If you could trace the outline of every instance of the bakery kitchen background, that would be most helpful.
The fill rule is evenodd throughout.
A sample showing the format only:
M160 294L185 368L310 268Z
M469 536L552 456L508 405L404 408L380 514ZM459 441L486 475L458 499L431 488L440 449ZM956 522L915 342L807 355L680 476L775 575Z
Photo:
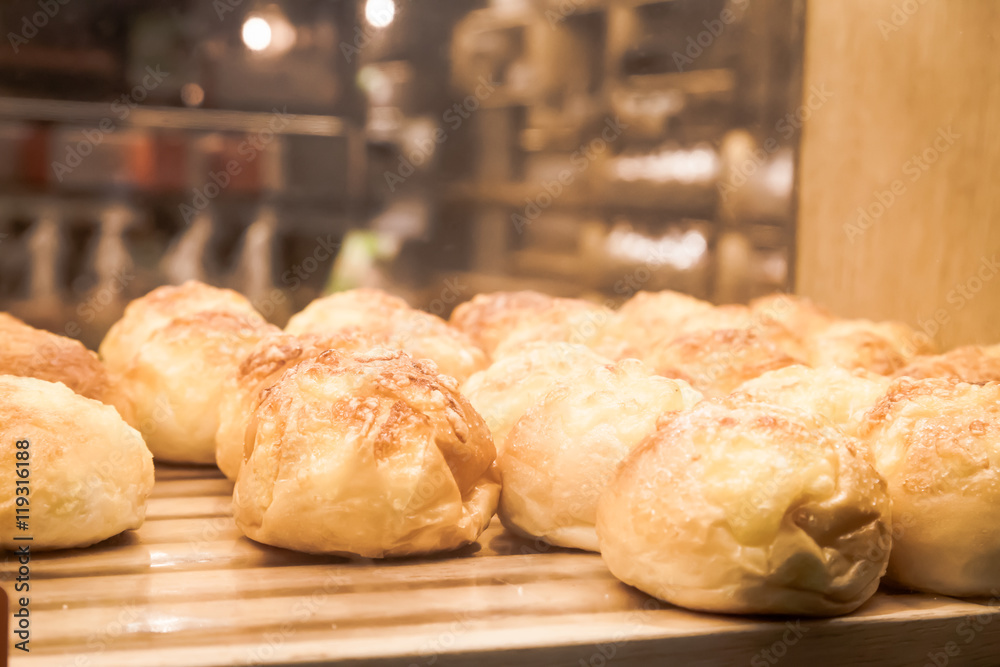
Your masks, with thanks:
M719 302L740 301L792 285L795 154L803 117L800 105L803 3L795 0L544 1L540 0L371 0L337 2L139 1L51 2L13 0L0 6L4 37L0 57L0 309L95 346L129 301L158 285L196 279L241 290L278 325L324 290L365 285L383 287L446 317L454 304L478 292L529 287L550 293L620 302L637 290L673 288Z

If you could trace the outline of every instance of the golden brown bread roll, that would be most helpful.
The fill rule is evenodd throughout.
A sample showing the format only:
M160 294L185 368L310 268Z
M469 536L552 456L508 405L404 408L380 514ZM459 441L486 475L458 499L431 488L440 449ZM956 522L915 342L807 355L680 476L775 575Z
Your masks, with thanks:
M115 390L115 403L126 420L141 432L154 456L161 460L182 463L215 463L215 437L219 424L219 410L227 379L263 336L281 331L255 317L223 312L200 312L193 315L174 318L154 332L141 346L121 375Z
M894 381L885 397L870 411L860 431L874 453L877 470L887 479L896 517L909 519L894 526L892 550L887 578L913 589L955 596L993 595L1000 586L1000 383L970 384L944 379L899 379Z
M289 368L304 361L318 357L324 351L333 349L348 353L366 351L378 346L375 340L355 330L348 331L328 336L311 335L293 336L282 332L264 336L228 378L220 398L219 425L216 435L216 463L228 479L235 481L245 454L245 437L252 413L260 403L264 393Z
M494 360L513 353L526 344L541 342L549 343L562 342L585 345L604 357L614 360L637 356L638 352L626 341L618 338L608 330L615 312L601 305L574 299L556 299L547 311L534 314L512 328L510 332L495 348L492 355Z
M863 369L883 375L890 375L907 364L918 354L933 353L933 348L928 338L899 322L874 322L867 320L837 320L833 324L810 335L805 342L810 365L817 367L830 365L853 369Z
M890 341L897 347L905 358L909 360L919 355L937 354L938 350L932 338L922 331L916 330L903 322L893 321L885 321L873 322L866 320L853 320L854 325L864 328L869 328Z
M694 333L704 334L708 331L733 330L749 331L757 337L768 340L777 346L790 356L801 359L806 355L802 337L791 331L776 317L774 311L764 309L754 312L747 306L739 304L727 304L693 312L676 327L677 337ZM666 343L668 339L660 342Z
M461 382L488 365L487 356L469 338L437 316L411 308L401 299L375 289L358 289L332 295L315 300L288 322L285 332L295 335L305 334L328 335L354 329L378 341L383 347L404 350L415 358L432 360L441 372L456 378Z
M526 411L544 397L558 382L587 372L595 366L611 364L611 360L601 357L587 347L565 343L529 343L493 363L489 368L472 376L462 387L462 391L489 426L497 452L502 453L508 432Z
M676 337L680 332L679 328L682 322L693 314L712 310L713 306L709 302L681 293L669 290L655 292L639 291L624 303L615 314L605 335L626 341L641 355L649 352L656 343Z
M475 541L490 522L498 501L499 481L494 464L495 451L486 424L461 394L453 377L438 374L432 365L413 360L403 352L380 349L350 357L332 350L288 370L267 392L247 433L253 450L242 468L234 492L234 511L237 525L251 540L312 553L352 554L373 558L447 551Z
M106 401L109 383L108 373L96 355L76 340L34 328L5 313L0 313L0 338L3 342L0 348L0 374L37 378L53 382L61 382L77 393L96 400Z
M127 425L112 407L76 394L64 385L37 379L1 375L0 381L0 448L2 479L0 483L0 545L7 550L26 544L33 550L85 547L127 530L138 528L144 521L146 502L154 483L152 457L138 432ZM17 529L17 497L28 497L27 530ZM31 535L31 542L18 541L13 537ZM28 492L16 491L23 486Z
M776 322L798 336L804 338L832 324L835 318L829 311L817 305L807 298L791 294L776 293L754 299L749 304L752 315L757 321L766 322Z
M132 301L126 308L122 318L111 327L100 345L99 352L101 358L113 375L123 372L131 362L144 342L154 333L175 318L211 311L231 313L257 319L263 324L263 318L246 298L233 290L216 288L196 281L189 281L179 286L165 286L155 289L144 296Z
M454 310L449 321L452 326L465 333L473 342L491 356L497 346L516 328L521 325L534 314L543 313L554 305L555 298L537 292L536 291L499 292L479 294L469 301L459 304Z
M473 374L486 368L489 364L487 355L464 334L433 314L415 310L397 313L391 320L391 326L385 335L382 343L384 347L403 350L416 359L432 360L440 372L455 378L461 384Z
M614 576L654 596L680 606L712 612L810 615L846 614L863 604L875 591L886 566L890 542L890 502L885 483L858 448L859 443L814 415L782 407L730 399L705 400L691 409L664 415L656 432L627 457L598 503L597 528L602 556Z
M506 527L522 535L540 538L554 545L597 551L598 547L594 525L598 498L621 460L647 436L655 430L657 418L665 412L689 408L702 398L683 381L655 376L640 360L628 359L613 365L599 365L565 383L559 383L521 417L508 435L503 455L499 459L502 487L499 515Z
M749 307L741 304L726 304L704 309L698 309L690 313L677 325L675 337L688 333L705 330L722 330L749 329L757 324Z
M323 335L335 333L342 330L354 328L371 335L380 335L386 332L389 321L394 314L413 310L404 300L381 290L372 288L360 288L328 295L314 300L298 313L292 316L285 328L286 333L297 335L310 333Z
M734 390L742 383L769 371L802 362L787 353L770 339L749 329L718 330L704 329L691 332L655 346L644 359L661 375L685 380L693 387L707 396L722 396Z
M813 369L802 365L793 365L765 373L740 385L735 392L739 398L784 406L819 414L850 435L857 436L858 429L867 412L885 393L890 383L888 378L862 370L850 370L833 366Z
M939 355L919 356L906 366L896 371L895 377L910 377L914 379L932 378L936 377L972 383L983 383L993 381L1000 381L1000 356L990 353L988 349L978 346L963 346Z

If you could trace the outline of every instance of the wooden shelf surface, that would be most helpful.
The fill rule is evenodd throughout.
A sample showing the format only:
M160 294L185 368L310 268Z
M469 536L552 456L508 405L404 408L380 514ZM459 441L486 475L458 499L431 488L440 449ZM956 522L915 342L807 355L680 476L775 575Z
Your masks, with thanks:
M478 543L446 557L379 561L312 556L259 545L239 535L230 513L231 484L212 469L159 466L145 526L87 549L33 554L31 565L31 654L14 652L11 664L29 667L114 666L318 665L353 664L517 666L594 665L814 665L934 664L929 656L948 657L950 665L1000 664L1000 607L978 602L883 590L854 615L824 620L770 619L697 614L661 603L613 579L598 555L546 547L506 534L496 519ZM3 586L12 595L16 564L8 554L0 571Z

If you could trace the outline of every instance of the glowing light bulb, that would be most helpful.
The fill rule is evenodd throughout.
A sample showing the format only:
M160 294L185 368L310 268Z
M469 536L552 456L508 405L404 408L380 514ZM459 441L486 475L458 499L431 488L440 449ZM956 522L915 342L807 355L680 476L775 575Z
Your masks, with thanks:
M396 7L393 0L367 0L365 7L365 15L366 19L373 27L380 28L388 26L394 19Z
M243 41L248 48L254 51L261 51L267 48L271 44L272 38L272 32L270 24L264 19L260 17L250 17L244 23L242 27L242 37Z

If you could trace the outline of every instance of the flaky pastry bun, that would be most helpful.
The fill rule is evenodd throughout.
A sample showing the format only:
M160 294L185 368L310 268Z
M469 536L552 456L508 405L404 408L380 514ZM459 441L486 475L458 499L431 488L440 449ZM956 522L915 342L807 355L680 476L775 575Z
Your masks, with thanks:
M489 426L497 451L502 453L508 432L527 410L538 402L559 382L589 372L593 367L614 363L583 346L566 343L529 343L494 362L489 368L474 375L462 386L462 391Z
M712 304L686 294L669 290L656 292L639 291L625 302L617 311L605 332L607 336L623 340L633 347L640 356L649 352L656 343L676 337L680 332L679 328L683 321L693 314L713 310Z
M515 329L536 314L543 313L552 307L555 298L538 292L526 290L513 292L498 292L478 294L468 301L460 304L455 308L449 320L450 324L463 332L477 345L491 356L497 346Z
M499 481L494 464L495 452L486 424L459 391L455 379L437 373L433 365L413 360L403 352L379 349L351 357L332 350L292 367L268 390L246 435L253 446L236 483L233 505L237 526L252 540L306 552L356 555L375 558L447 551L475 541L490 522L498 501Z
M789 407L820 415L850 435L857 436L859 427L867 412L885 393L890 383L889 378L862 370L850 370L834 366L821 367L816 369L801 365L793 365L765 373L741 384L735 392L739 398Z
M209 311L230 313L256 319L263 325L264 319L244 296L232 290L213 287L197 281L188 281L181 285L160 287L129 303L121 319L112 326L99 347L99 355L113 376L125 370L146 340L173 319Z
M777 344L768 338L749 329L716 330L704 329L691 332L655 346L644 359L660 374L669 377L683 379L706 396L723 396L733 391L741 384L766 372L802 362L801 360L788 354Z
M265 391L287 370L298 363L315 358L327 350L333 349L350 354L367 351L379 345L374 339L355 330L350 330L327 336L307 334L296 336L284 333L274 333L262 337L228 378L220 398L219 425L216 435L216 463L228 479L235 481L245 455L245 436L252 415L262 399Z
M994 381L1000 381L1000 356L993 354L986 348L978 346L963 346L939 355L929 355L917 357L904 367L895 372L895 377L909 377L914 379L933 378L942 378L977 384Z
M190 316L174 318L149 336L120 376L114 391L115 404L126 420L141 432L154 456L159 460L181 463L215 463L215 438L219 425L219 411L226 389L226 381L263 336L281 331L255 317L222 312L201 312Z
M33 550L85 547L141 525L144 521L146 504L154 483L152 457L138 432L127 425L112 407L76 394L64 385L37 379L0 375L0 472L0 546L11 550L27 545ZM14 538L30 536L32 541L21 541ZM26 498L26 505L21 505L17 498ZM18 527L17 520L24 520L23 529ZM18 513L18 507L30 511Z
M749 304L751 313L755 320L763 322L776 322L801 338L805 338L829 326L836 319L829 311L817 305L807 298L791 294L776 293L754 299Z
M487 356L466 335L435 315L411 308L402 300L379 290L365 288L339 293L317 299L289 321L285 331L294 335L308 334L329 335L354 329L378 342L384 348L404 350L414 358L432 360L438 367L439 371L464 382L470 375L488 366Z
M655 433L627 457L598 503L597 528L602 556L614 576L654 596L680 606L703 611L749 614L832 615L852 612L874 594L889 558L891 507L885 483L858 448L857 441L813 415L791 409L731 399L705 400L691 409L665 415Z
M96 400L106 401L109 383L108 373L96 354L90 351L79 341L32 327L12 316L0 312L0 374L37 378L53 382L61 382L77 393Z
M565 383L559 383L521 417L508 435L503 455L498 459L503 486L498 514L506 527L521 535L538 538L553 545L598 551L598 543L594 525L598 498L619 464L630 451L655 430L657 418L668 411L686 409L698 402L702 396L683 381L656 376L640 360L628 359L613 365L599 365Z
M360 288L336 293L315 299L301 311L291 317L285 328L286 333L295 335L308 334L331 335L339 331L355 328L368 335L379 335L386 332L389 320L394 313L413 310L404 300L379 289L371 288Z
M953 596L988 596L1000 589L1000 383L970 384L944 379L912 379L903 377L894 381L887 393L869 413L859 432L873 451L878 470L888 482L895 515L899 520L893 529L893 544L887 579L913 589Z
M833 365L851 369L862 369L883 375L891 375L911 361L916 355L933 353L933 346L929 338L920 332L915 332L904 324L896 322L874 322L867 320L837 320L829 326L815 332L805 340L809 364L816 367Z
M556 299L550 309L526 318L509 333L494 349L492 356L497 359L515 352L526 344L542 342L547 343L561 342L584 345L604 357L614 360L638 356L638 352L626 341L618 338L608 330L615 313L607 307L576 299Z

